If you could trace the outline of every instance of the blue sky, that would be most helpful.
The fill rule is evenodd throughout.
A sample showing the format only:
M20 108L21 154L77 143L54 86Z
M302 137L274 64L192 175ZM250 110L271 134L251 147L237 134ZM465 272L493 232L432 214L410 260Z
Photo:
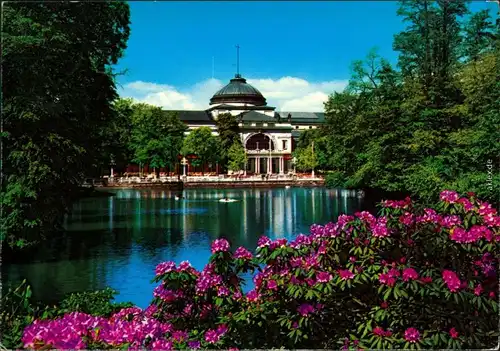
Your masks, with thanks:
M117 80L123 88L119 92L124 96L174 109L200 109L208 107L208 99L236 73L236 44L240 45L240 73L265 95L269 104L284 110L321 111L323 102L329 94L344 87L350 76L350 66L353 60L362 59L372 47L376 47L382 56L396 64L397 54L392 51L393 36L404 28L404 24L396 14L398 3L394 1L357 1L315 2L311 1L227 2L130 2L131 12L131 34L125 55L116 69L129 71ZM476 2L470 7L474 11L485 8L496 10L496 3Z

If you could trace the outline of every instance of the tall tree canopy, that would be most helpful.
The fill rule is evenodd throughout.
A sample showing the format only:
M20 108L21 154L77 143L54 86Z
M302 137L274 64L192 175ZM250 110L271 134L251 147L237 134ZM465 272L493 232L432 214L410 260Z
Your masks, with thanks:
M130 14L128 4L123 2L77 3L62 2L56 3L36 2L14 3L3 4L2 42L3 144L3 164L1 198L3 213L1 221L2 232L13 246L35 240L61 226L62 216L71 203L71 195L85 175L97 169L101 160L100 149L103 142L100 130L113 113L112 101L117 97L112 67L123 54L129 35Z
M237 117L232 115L229 113L225 113L217 116L215 123L217 128L218 136L220 140L220 161L222 167L225 168L228 162L229 150L236 141L241 144L240 133L240 129L238 123Z
M177 113L171 112L165 113L161 108L145 104L135 104L132 108L132 119L131 148L133 151L134 161L142 165L147 164L151 167L155 168L158 176L159 168L167 166L172 169L178 163L178 156L181 152L184 139L184 132L187 131L187 127L178 117Z
M228 169L234 172L240 171L245 169L248 160L246 152L240 140L236 140L231 146L227 152L228 158Z
M210 127L199 127L191 131L189 135L185 138L182 152L184 155L191 154L195 154L198 158L197 160L200 165L204 165L208 162L216 162L219 160L220 150L220 143L218 138L212 134ZM203 174L203 167L202 172Z
M397 71L372 50L364 61L354 61L352 79L345 91L331 95L325 105L327 123L313 139L324 140L326 168L335 171L330 178L335 185L349 187L366 187L410 193L429 201L444 188L477 192L483 199L498 200L500 180L498 172L489 172L490 165L500 152L498 126L500 122L500 79L498 30L485 10L466 17L468 10L465 1L441 1L413 0L402 2L398 12L407 24L405 30L395 36L394 47L400 53Z

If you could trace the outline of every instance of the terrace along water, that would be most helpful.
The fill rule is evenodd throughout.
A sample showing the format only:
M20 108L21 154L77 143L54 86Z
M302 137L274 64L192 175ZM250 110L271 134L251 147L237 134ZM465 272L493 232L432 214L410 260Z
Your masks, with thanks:
M195 189L184 190L184 199L176 200L174 192L158 190L115 190L115 196L83 199L78 202L65 220L66 236L41 247L29 261L22 264L15 263L2 265L2 276L3 288L16 285L25 277L33 289L34 297L46 303L54 302L71 292L100 289L109 286L119 291L116 301L131 301L143 309L150 303L155 284L151 283L156 265L163 261L172 260L178 263L188 259L196 269L202 269L210 255L210 242L220 237L228 238L234 248L242 245L254 252L259 236L266 235L272 239L283 238L290 239L301 233L308 233L312 223L324 224L336 220L340 213L350 214L363 209L373 210L372 205L357 196L355 191L331 190L320 188L292 188L288 189ZM235 202L224 203L218 200L225 197L239 200Z

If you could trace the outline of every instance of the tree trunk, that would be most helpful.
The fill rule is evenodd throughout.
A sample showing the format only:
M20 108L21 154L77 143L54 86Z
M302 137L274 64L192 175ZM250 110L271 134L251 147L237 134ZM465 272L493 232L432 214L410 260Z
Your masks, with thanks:
M156 178L159 179L160 177L160 168L155 168L155 170Z

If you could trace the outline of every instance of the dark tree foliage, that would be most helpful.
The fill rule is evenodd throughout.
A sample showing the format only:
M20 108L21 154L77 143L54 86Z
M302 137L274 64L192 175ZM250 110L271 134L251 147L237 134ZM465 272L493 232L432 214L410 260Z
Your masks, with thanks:
M1 221L3 235L11 246L21 246L28 242L34 242L60 227L62 216L71 204L72 194L85 176L97 174L101 161L102 127L113 114L112 101L117 97L112 67L123 54L129 34L129 5L123 2L109 2L91 3L87 2L67 3L24 2L26 3L2 3L3 16L2 39L2 73L3 123L2 144L3 150L1 202L3 211Z
M184 134L188 127L178 118L177 112L169 112L165 113L161 108L141 103L132 106L132 124L130 144L129 144L134 156L133 161L141 165L147 164L156 170L156 175L159 176L159 167L167 167L172 170L178 162L178 156L181 152L184 139Z
M371 50L365 61L354 61L352 77L345 92L332 94L325 105L327 124L314 139L318 142L323 139L327 164L319 167L330 170L329 185L353 188L368 188L407 193L430 202L435 201L435 195L445 188L478 193L484 199L496 201L500 194L498 170L500 110L500 57L498 29L485 10L469 15L465 1L402 1L398 12L407 24L407 28L395 36L394 48L400 51L398 71ZM299 143L299 148L306 146Z
M228 161L229 151L235 142L241 144L240 134L240 130L237 117L232 115L229 113L225 113L217 116L215 122L218 134L221 144L219 149L220 151L220 165L224 171L228 165Z

